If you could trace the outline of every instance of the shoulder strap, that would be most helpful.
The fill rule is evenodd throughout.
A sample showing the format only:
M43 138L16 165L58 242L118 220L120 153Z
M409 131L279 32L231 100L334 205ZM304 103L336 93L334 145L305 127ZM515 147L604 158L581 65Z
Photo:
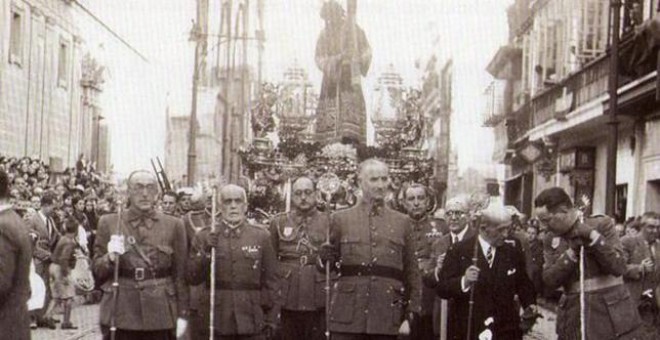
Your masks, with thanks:
M128 222L122 217L122 219L120 222L120 228L122 233L129 237L129 241L131 238L135 242L129 242L129 247L133 247L137 253L145 262L149 268L153 270L154 266L152 261L148 258L142 249L137 238L132 234L128 228L126 228L124 224Z

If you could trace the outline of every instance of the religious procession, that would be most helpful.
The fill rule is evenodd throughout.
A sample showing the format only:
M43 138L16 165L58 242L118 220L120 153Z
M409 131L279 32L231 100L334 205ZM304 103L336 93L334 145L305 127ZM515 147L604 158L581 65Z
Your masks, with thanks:
M0 0L0 340L59 339L148 340L433 340L660 340L660 3L656 0L405 0L162 0L131 3L78 0Z

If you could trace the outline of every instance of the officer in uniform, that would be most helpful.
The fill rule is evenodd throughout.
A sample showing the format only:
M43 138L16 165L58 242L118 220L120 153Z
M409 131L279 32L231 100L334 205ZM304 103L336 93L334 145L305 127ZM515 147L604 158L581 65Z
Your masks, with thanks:
M329 215L321 213L316 209L316 192L313 181L306 177L300 177L293 183L291 199L293 210L288 213L279 214L272 219L270 226L271 237L280 265L280 286L279 302L281 309L282 335L284 339L325 339L325 276L315 268L318 261L318 249L326 241L329 225Z
M201 203L202 206L206 205L205 209L197 210L191 210L182 217L184 223L189 244L189 249L191 249L193 239L197 233L204 229L210 229L213 221L211 202L211 198L206 195L202 195L198 198L206 201ZM202 291L205 288L201 285L190 285L190 310L188 334L191 339L194 339L196 335L200 334L200 330L204 331L203 328L208 328L208 324L204 324L203 320L200 315L200 302ZM220 212L217 212L215 218L217 227L221 222ZM193 202L192 206L197 206L201 202Z
M330 244L322 246L321 257L323 261L338 261L340 275L332 290L332 299L330 307L330 329L333 339L339 340L356 339L395 339L399 334L410 335L410 324L420 312L421 282L415 254L415 245L412 235L411 222L408 217L388 208L384 203L389 181L389 170L386 164L378 160L370 159L363 162L359 168L359 179L362 196L360 202L354 207L336 212L331 216L331 229Z
M563 288L563 294L558 304L556 329L559 339L580 339L581 319L585 319L586 339L640 339L641 320L622 278L626 270L626 263L621 242L614 226L614 221L606 216L596 216L589 218L582 218L580 212L575 208L569 196L562 188L554 187L543 191L534 199L535 212L540 222L547 226L549 231L544 242L544 257L545 263L542 274L544 283L551 289ZM584 286L586 315L581 315L580 292L580 251L584 248Z
M432 245L443 236L436 221L431 218L428 213L429 197L427 189L424 185L414 183L404 189L403 194L403 205L412 221L412 226L413 238L416 244L415 251L419 270L422 275L434 269L436 261L431 256ZM412 326L411 333L411 339L430 339L434 337L433 330L434 321L439 324L439 319L434 317L434 306L437 301L435 293L432 289L422 286L421 310L420 317Z
M200 329L201 333L194 338L209 338L210 302L214 307L214 337L218 339L248 339L253 340L266 339L265 335L272 330L277 319L277 311L274 307L274 297L277 292L277 261L268 230L250 224L246 221L247 199L244 189L235 185L226 185L220 191L218 196L222 215L222 222L216 226L215 233L207 227L196 234L193 240L187 271L188 283L194 285L204 284L199 303L201 317L207 327ZM215 267L215 288L210 286L211 250L214 246L216 250ZM215 301L210 301L210 291L216 289Z
M95 245L93 272L102 283L104 293L100 306L100 322L104 339L110 339L110 328L113 318L117 327L116 339L174 339L184 333L187 325L188 301L188 293L184 278L187 253L186 234L181 220L154 210L158 192L157 180L149 171L139 170L132 173L128 179L129 207L118 222L118 213L108 214L101 217ZM118 293L116 303L113 299L113 270L115 261L119 261Z

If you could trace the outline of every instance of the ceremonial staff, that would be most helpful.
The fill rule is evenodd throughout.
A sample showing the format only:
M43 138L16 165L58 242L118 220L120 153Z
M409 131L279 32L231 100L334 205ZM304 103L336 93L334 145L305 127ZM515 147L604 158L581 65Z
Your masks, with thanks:
M333 194L337 192L341 184L339 177L333 173L325 173L319 180L317 185L320 192L323 194L325 203L325 211L328 221L330 221L330 204ZM331 298L330 289L330 268L331 264L329 260L325 262L325 276L326 281L325 292L326 296L325 313L326 328L325 333L326 339L330 339L330 333L329 329L330 319L330 302ZM330 223L328 223L328 227L326 230L326 244L330 245Z
M216 249L214 245L211 249L211 258L210 281L210 311L209 315L210 319L209 324L209 328L210 332L209 339L212 340L214 339L214 309L215 303L216 263ZM214 186L212 190L212 202L211 233L212 237L216 237L215 231L216 229L216 219L217 205L216 201L217 197L217 188Z
M119 254L115 254L113 273L112 294L112 310L110 322L110 339L115 340L117 327L116 326L116 319L118 299L119 289L119 268L120 256ZM121 201L118 201L118 209L116 231L115 235L111 236L114 238L118 238L121 237L121 230L122 208Z
M473 203L471 211L475 217L475 225L478 231L481 226L482 220L480 211L486 208L489 204L490 197L488 196L482 200L478 200L474 194L470 198L471 203ZM476 282L474 282L470 288L470 295L468 312L467 329L467 335L466 339L471 339L472 331L472 324L474 312L474 298L476 287ZM474 246L472 260L472 265L477 267L479 247L480 243L477 239Z

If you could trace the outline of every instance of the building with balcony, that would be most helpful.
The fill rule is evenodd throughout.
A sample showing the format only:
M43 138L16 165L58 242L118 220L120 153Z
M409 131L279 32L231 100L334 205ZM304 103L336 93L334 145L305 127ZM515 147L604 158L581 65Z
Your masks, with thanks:
M499 49L487 69L497 83L502 83L503 115L500 111L486 112L484 123L493 127L498 141L494 157L508 166L504 200L525 213L531 213L533 197L545 188L558 185L564 188L577 200L585 198L590 202L590 211L604 214L606 185L609 99L608 84L610 74L609 35L610 0L551 0L541 1L517 0L508 10L510 37L509 44ZM660 126L656 94L657 29L659 25L657 1L625 0L620 17L622 23L619 71L619 130L616 166L616 218L620 220L656 208L660 202Z

